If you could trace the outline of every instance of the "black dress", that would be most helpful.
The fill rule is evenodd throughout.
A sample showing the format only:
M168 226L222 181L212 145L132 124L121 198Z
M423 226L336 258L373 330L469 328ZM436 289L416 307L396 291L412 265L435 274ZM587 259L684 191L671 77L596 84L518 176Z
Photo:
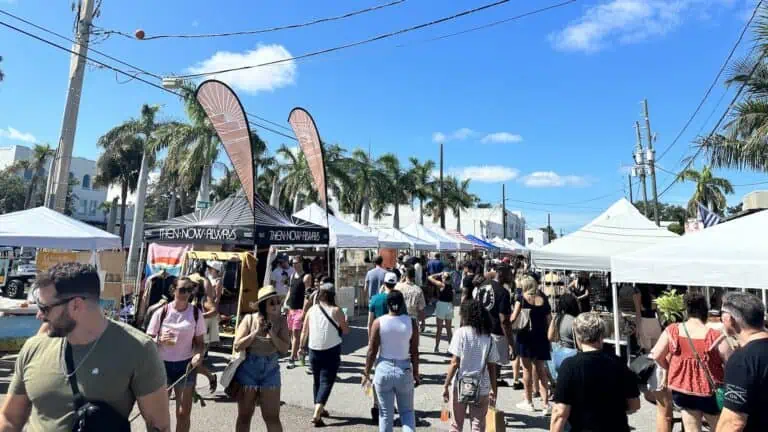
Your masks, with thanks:
M551 312L551 308L548 301L545 300L542 305L538 306L528 303L523 295L519 295L517 301L522 303L522 309L526 309L530 310L530 325L529 329L519 331L516 343L516 351L521 357L536 360L546 361L551 359L550 348L550 343L547 336L547 317Z
M590 300L589 296L585 296L585 297L578 300L579 306L582 313L591 311L591 307ZM578 298L586 293L588 289L586 285L579 284L571 288L571 293Z

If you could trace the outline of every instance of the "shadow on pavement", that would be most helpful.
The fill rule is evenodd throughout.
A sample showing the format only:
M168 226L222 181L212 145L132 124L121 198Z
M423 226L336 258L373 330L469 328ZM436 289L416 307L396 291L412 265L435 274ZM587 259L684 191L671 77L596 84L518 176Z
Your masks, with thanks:
M359 349L368 345L368 331L366 326L356 326L350 328L350 333L343 338L342 349L342 355L348 355L355 352Z

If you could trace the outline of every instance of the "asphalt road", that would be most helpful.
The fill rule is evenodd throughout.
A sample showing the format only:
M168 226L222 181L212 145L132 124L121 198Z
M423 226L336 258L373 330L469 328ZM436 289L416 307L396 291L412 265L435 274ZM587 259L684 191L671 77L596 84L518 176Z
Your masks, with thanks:
M367 343L365 326L361 320L353 323L353 331L344 341L342 363L337 381L327 407L332 417L325 421L331 430L346 431L378 431L377 427L371 425L369 417L371 401L360 388L360 374L364 365ZM444 339L441 345L442 354L434 354L434 319L427 319L427 332L422 336L420 345L422 385L417 388L415 394L415 403L418 422L417 429L427 431L448 431L448 425L440 422L439 418L442 405L441 390L449 359L445 352L449 344ZM296 367L293 371L282 367L281 421L285 430L293 432L313 430L310 420L312 411L312 376L307 373L307 368ZM236 402L226 399L221 388L214 395L208 395L206 378L198 377L198 391L205 400L206 406L194 405L192 416L192 432L233 431L237 411ZM522 391L516 391L511 388L500 388L498 407L505 412L507 431L524 431L537 432L549 430L549 418L540 413L518 413L513 407L523 398ZM655 407L643 401L641 410L629 419L634 430L642 432L654 431ZM0 360L0 401L5 396L13 366L13 356ZM214 371L218 373L226 366L227 356L220 353L213 353L210 359ZM252 431L266 431L257 409L252 425ZM134 424L134 430L144 432L144 424ZM505 368L504 374L511 383L511 371ZM465 431L470 427L465 423Z

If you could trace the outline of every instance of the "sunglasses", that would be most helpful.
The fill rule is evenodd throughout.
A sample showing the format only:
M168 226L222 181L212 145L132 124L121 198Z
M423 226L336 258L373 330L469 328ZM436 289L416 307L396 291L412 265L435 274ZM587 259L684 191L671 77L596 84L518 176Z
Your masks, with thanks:
M43 315L48 315L52 309L58 306L64 305L68 303L74 299L79 298L83 299L86 297L80 296L72 296L74 297L69 297L50 304L44 304L38 300L35 302L38 309Z
M267 305L270 306L280 306L281 304L280 300L278 299L272 299L267 301Z
M186 294L192 293L194 290L194 288L192 287L180 287L182 288L178 288L179 293Z

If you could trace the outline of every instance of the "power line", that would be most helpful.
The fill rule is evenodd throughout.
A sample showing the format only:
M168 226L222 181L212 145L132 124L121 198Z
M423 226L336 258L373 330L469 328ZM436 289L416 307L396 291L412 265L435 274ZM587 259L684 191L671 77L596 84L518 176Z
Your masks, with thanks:
M0 25L6 27L51 46L66 52L77 55L91 62L120 74L176 96L182 99L185 99L184 95L166 88L140 77L103 62L91 58L81 53L72 50L68 48L31 33L0 20ZM249 123L253 124L263 129L284 137L294 140L297 138L280 132L250 120Z
M755 63L747 77L741 85L728 106L713 128L707 138L707 140L711 138L719 128L726 117L741 95L748 82L754 74L757 69L760 65L766 53L764 50L755 62ZM704 145L699 145L698 149L688 161L680 172L675 175L675 179L658 195L660 197L668 191L677 182L677 178L690 167L698 156L704 149Z
M153 73L133 64L125 62L102 51L89 47L89 50L102 56L139 72L129 75L129 81L136 78L137 75L144 74L151 76L157 79L161 79L163 78L160 74ZM80 43L68 37L13 14L4 10L0 9L0 14L5 15L17 20L37 29L65 40L74 44L80 45ZM283 129L287 131L292 131L292 129L252 113L244 112L249 116ZM91 60L88 56L85 60Z
M219 33L199 34L176 34L158 35L146 37L138 40L146 41L150 40L174 38L179 39L208 38L212 38L260 34L312 26L318 24L340 20L386 8L404 3L407 0L395 0L387 3L349 12L336 16L320 18L307 22L254 30ZM114 30L102 30L104 35L116 34L131 39L137 39L134 35Z
M744 26L739 36L727 57L720 68L716 76L707 90L696 108L680 131L672 142L660 155L657 159L657 162L661 160L668 152L675 145L692 122L706 101L714 87L717 85L722 74L731 60L736 50L737 49L755 17L763 1L764 0L760 0L755 7L751 16Z
M497 1L478 7L428 22L376 36L367 39L329 48L311 52L296 56L276 60L259 64L225 69L216 71L198 73L178 76L178 78L187 79L213 75L268 66L285 62L299 60L350 48L389 38L449 21L465 16L501 5L511 0L497 0Z
M449 38L451 37L469 33L496 26L505 23L518 20L523 18L541 13L568 5L579 0L569 0L564 2L563 2L538 9L501 20L496 21L483 25L474 27L461 31L447 34L433 38L396 45L396 47L404 47L417 44L431 42Z
M551 206L568 206L580 204L595 201L609 197L615 197L616 193L624 191L623 187L607 194L592 198L578 201L561 203L550 203L536 202L524 201L520 200L508 199L508 201L517 202L528 204L536 205ZM594 209L593 207L588 209Z

